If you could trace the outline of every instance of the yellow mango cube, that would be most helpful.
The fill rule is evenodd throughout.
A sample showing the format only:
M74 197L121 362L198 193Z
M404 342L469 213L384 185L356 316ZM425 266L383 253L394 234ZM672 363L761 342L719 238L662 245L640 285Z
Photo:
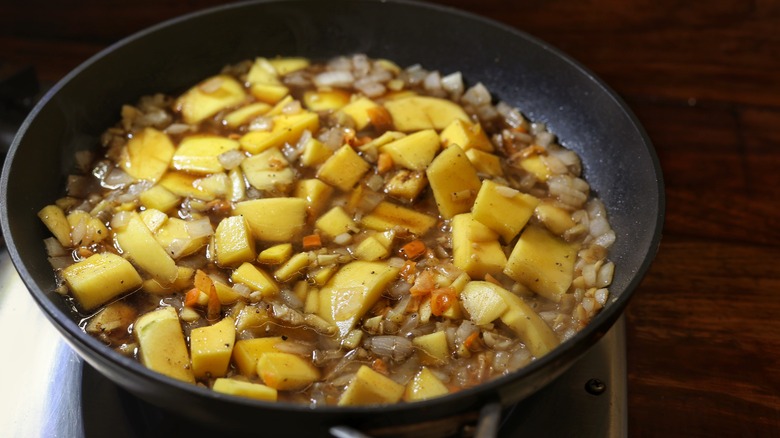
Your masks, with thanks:
M175 152L175 147L167 134L150 127L148 127L133 135L122 150L119 165L124 171L135 178L153 181L158 181L168 168Z
M465 151L468 158L478 173L489 175L493 177L498 176L503 176L503 171L500 158L497 155L477 149L473 148Z
M315 138L311 138L303 145L303 151L299 159L300 163L304 166L310 167L314 167L325 162L329 157L333 155L334 151Z
M559 340L553 331L541 317L527 304L520 297L505 289L496 286L492 289L503 297L509 309L500 317L501 321L514 331L534 356L538 358L546 354L559 344Z
M309 90L305 92L303 98L303 102L307 109L314 111L338 110L346 105L350 102L350 95L346 91L338 89Z
M552 175L547 165L540 155L533 155L519 161L520 167L529 173L534 175L537 180L541 182L545 182Z
M265 401L276 401L278 396L277 391L264 385L227 378L217 378L214 383L212 389L217 392L237 396L250 398Z
M257 261L262 264L280 264L286 262L291 257L293 250L292 244L288 243L283 243L268 248L260 252L258 256Z
M529 226L523 232L510 255L505 268L503 272L511 278L521 283L538 294L558 303L567 291L572 282L577 252L577 245L567 242L538 226Z
M274 272L274 277L280 282L287 282L303 271L307 267L309 266L309 254L305 252L301 252L292 257Z
M120 256L112 253L99 253L91 256L86 259L71 265L62 270L61 274L72 295L83 309L87 311L94 309L104 304L122 294L133 290L141 286L142 279L131 263Z
M432 333L415 337L411 342L417 350L421 361L425 364L432 365L442 365L449 361L451 355L445 331L441 330Z
M392 174L385 184L384 189L387 194L393 197L410 202L414 200L427 187L428 182L424 171L413 171L406 169L399 169Z
M353 328L355 324L376 302L388 284L396 278L399 269L382 262L353 261L341 267L325 286L319 292L320 303L318 315L327 321L336 325L342 338Z
M335 206L316 220L315 227L328 237L333 238L343 233L354 232L358 231L358 228L351 216L345 212L343 208L339 206Z
M192 330L190 336L190 343L192 370L195 377L199 379L210 377L224 377L227 373L230 360L235 341L236 332L233 318L227 317L210 326L199 327Z
M453 264L460 269L464 271L472 278L483 278L488 274L494 275L501 272L508 261L498 240L498 235L487 227L474 219L471 213L462 213L452 218L452 230Z
M233 150L239 149L240 145L237 141L222 136L210 135L196 135L183 138L172 158L171 165L174 169L197 174L207 174L225 171L217 156L223 153Z
M221 266L234 266L246 262L252 261L256 258L255 245L255 241L248 223L244 217L240 215L230 217L223 219L218 225L214 237L214 250L217 264Z
M198 123L205 119L210 117L223 110L241 104L247 97L243 87L240 83L228 75L217 75L203 81L179 97L175 103L175 108L181 112L185 123L192 124Z
M250 263L246 262L233 271L231 277L232 281L243 284L256 291L260 292L262 296L271 296L276 295L279 291L279 286L272 277L263 270Z
M547 201L543 201L538 204L534 213L537 218L553 233L561 237L565 232L576 225L572 218L572 214L567 210L556 206L553 202Z
M208 202L215 199L216 195L211 191L207 190L198 182L202 181L198 175L191 175L183 172L169 171L161 178L158 184L176 196L183 198L189 197Z
M257 154L270 148L276 148L280 149L285 143L295 144L302 135L304 131L316 132L319 128L319 118L317 114L312 112L302 112L295 114L281 114L273 117L273 128L269 131L251 131L241 137L239 141L243 149L252 154Z
M256 102L242 107L227 114L223 120L224 124L231 128L237 128L250 122L254 119L267 113L272 108L269 104L262 102Z
M250 85L250 93L258 100L264 103L274 104L280 101L289 94L289 90L286 86L279 84L255 83Z
M141 193L139 197L142 206L148 209L154 209L166 212L179 205L181 198L168 190L161 185L156 185Z
M441 215L444 219L449 219L457 214L470 211L481 185L477 172L461 148L456 145L451 145L440 153L433 161L426 171L427 176L438 208Z
M295 185L293 195L306 201L307 210L307 214L309 218L317 217L328 202L334 190L332 187L318 179L309 179L299 180Z
M267 60L269 63L273 67L278 75L285 75L292 72L303 69L309 66L310 62L307 58L299 57L280 57Z
M355 123L355 130L361 130L370 124L371 120L369 116L369 111L375 108L379 107L379 105L370 99L365 97L361 97L352 101L340 109L341 112L351 117Z
M132 262L150 275L162 285L167 285L173 282L179 273L174 261L143 222L138 213L131 212L129 219L123 228L115 230L115 238L125 257L129 258Z
M426 129L411 134L382 146L380 150L388 154L392 157L394 163L408 169L419 171L425 170L433 160L440 148L440 140L435 130L431 129Z
M395 229L401 229L417 235L423 235L436 224L437 219L433 217L423 213L385 201L378 205L367 215L361 219L361 224L366 228L382 232Z
M278 390L288 390L293 391L305 388L320 378L320 371L308 361L294 354L281 352L268 352L260 356L257 365L257 372L263 381L265 385Z
M242 215L246 218L255 237L261 241L276 242L291 242L301 231L306 221L306 200L298 198L288 198L264 198L240 202L236 204L233 210L233 215Z
M195 382L191 367L189 353L179 319L174 307L164 307L157 310L144 314L135 321L133 331L139 346L140 360L143 365L152 370L176 379L191 383Z
M411 132L426 129L443 130L456 119L470 121L469 117L459 105L446 99L424 96L417 96L413 95L385 101L384 106L391 115L395 128L403 132Z
M289 163L282 153L277 148L270 148L243 160L240 166L247 181L254 187L259 190L280 192L284 193L291 187L295 179L295 175Z
M158 243L164 248L168 254L177 259L195 253L205 246L209 240L209 236L204 236L192 238L188 230L188 221L173 217L171 217L158 229L154 235Z
M411 381L407 384L404 395L404 400L410 402L429 399L445 395L449 393L449 391L444 383L440 380L426 367L422 367L419 372L415 374Z
M373 370L366 365L362 365L358 370L355 376L342 394L338 402L338 406L357 406L381 404L389 404L398 402L404 394L405 387L395 382L389 378Z
M370 165L353 150L349 145L345 145L340 148L322 164L317 173L317 177L326 183L345 191L352 189L369 169Z
M479 123L472 123L460 119L456 119L441 132L440 136L442 144L445 148L451 145L457 145L465 151L472 149L476 149L488 152L495 150L493 146Z
M63 210L58 206L53 204L45 207L38 212L38 216L63 247L67 247L71 246L71 227Z
M506 244L510 242L526 224L533 214L536 207L539 203L539 199L531 195L520 192L507 186L501 185L489 180L484 180L473 206L472 211L474 218L500 234Z
M470 281L460 293L461 302L464 308L469 315L471 321L478 325L485 325L494 321L506 312L508 306L500 293L494 289L501 287L493 283L484 281Z
M240 374L250 378L257 375L257 365L258 361L262 355L271 352L278 352L275 346L283 341L281 337L263 337L259 338L247 339L237 341L234 346L232 356Z

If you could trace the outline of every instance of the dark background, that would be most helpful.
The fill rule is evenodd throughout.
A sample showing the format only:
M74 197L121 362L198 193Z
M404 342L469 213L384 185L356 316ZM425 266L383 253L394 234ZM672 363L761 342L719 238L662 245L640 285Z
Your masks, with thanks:
M659 154L666 181L667 213L663 240L657 260L627 309L628 412L630 436L780 436L780 157L780 2L759 0L699 1L669 0L532 0L528 1L460 0L442 3L483 15L527 32L563 50L597 74L627 101L647 130ZM6 78L32 66L42 84L50 85L92 55L125 36L166 19L221 3L217 1L138 0L122 2L99 0L0 0L0 77Z

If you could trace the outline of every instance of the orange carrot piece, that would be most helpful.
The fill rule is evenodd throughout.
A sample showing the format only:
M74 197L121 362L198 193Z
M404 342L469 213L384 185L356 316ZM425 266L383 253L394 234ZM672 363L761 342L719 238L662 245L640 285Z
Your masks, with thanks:
M202 270L198 269L195 274L194 281L194 287L205 293L207 293L212 286L213 282L206 272Z
M221 311L221 303L219 299L218 295L216 291L216 287L212 284L208 292L207 317L208 320L213 321L219 319Z
M436 316L440 316L455 304L457 300L455 289L451 287L442 288L431 290L431 313Z
M379 174L383 174L391 170L392 170L394 163L391 155L385 152L381 152L378 156L377 161L377 171Z
M386 108L382 106L376 106L378 107L373 107L366 110L368 116L371 123L377 131L382 132L389 130L393 128L393 123L392 116Z
M399 274L403 279L409 283L414 283L416 276L417 271L416 270L416 262L407 259L402 267Z
M383 359L379 358L376 358L372 363L372 369L382 374L387 375L388 371L387 366Z
M312 234L303 237L302 241L303 249L306 250L318 249L322 247L322 242L321 237L317 234Z
M401 255L405 257L408 260L413 260L419 257L424 254L427 248L425 244L420 240L414 240L404 245L400 250Z
M413 285L410 289L410 294L413 296L422 296L426 295L430 293L434 290L435 286L435 278L430 270L423 270L417 277Z
M479 332L475 332L468 336L464 342L464 346L469 350L472 351L476 351L480 349L479 340Z
M185 295L184 304L185 307L194 307L198 302L199 297L201 292L198 288L194 287L187 291Z

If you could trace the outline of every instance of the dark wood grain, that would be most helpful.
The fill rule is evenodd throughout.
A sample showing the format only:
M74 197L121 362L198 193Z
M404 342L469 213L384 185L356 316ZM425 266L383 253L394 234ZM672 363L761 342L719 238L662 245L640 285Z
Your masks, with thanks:
M505 0L459 0L441 3L474 12L530 33L564 51L596 73L628 102L654 141L665 176L668 210L659 256L628 309L629 435L645 437L780 436L780 159L780 0L716 0L701 2L678 0L531 0L520 2ZM54 82L85 59L124 36L165 19L219 3L212 0L173 1L137 0L130 2L28 0L0 6L0 55L3 61L34 65L42 81Z

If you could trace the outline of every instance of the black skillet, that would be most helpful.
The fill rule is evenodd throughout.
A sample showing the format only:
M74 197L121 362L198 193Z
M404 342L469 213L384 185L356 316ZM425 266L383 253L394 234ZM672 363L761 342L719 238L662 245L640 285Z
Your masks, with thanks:
M609 328L619 316L650 265L659 245L664 209L662 174L651 142L626 105L593 74L547 44L508 26L444 7L400 1L302 0L233 4L182 17L145 30L110 47L78 67L47 93L22 125L4 165L2 177L2 229L14 264L40 307L79 355L103 374L142 399L225 431L247 431L269 436L292 435L302 436L325 435L333 425L346 425L376 434L401 433L409 423L419 423L417 435L438 431L442 418L472 419L481 407L499 402L507 406L531 394L562 373ZM177 93L230 63L259 56L295 55L318 59L354 52L391 59L404 66L419 63L445 73L461 71L468 83L482 82L499 98L521 108L530 119L546 123L565 145L583 157L585 177L606 205L617 239L610 254L617 267L611 290L613 299L586 329L545 357L508 376L438 399L412 404L358 408L312 408L281 403L273 404L226 396L166 378L109 349L79 329L66 303L54 291L54 278L41 241L48 235L35 213L63 193L66 175L72 170L74 151L97 146L100 133L118 119L120 106L152 92Z

